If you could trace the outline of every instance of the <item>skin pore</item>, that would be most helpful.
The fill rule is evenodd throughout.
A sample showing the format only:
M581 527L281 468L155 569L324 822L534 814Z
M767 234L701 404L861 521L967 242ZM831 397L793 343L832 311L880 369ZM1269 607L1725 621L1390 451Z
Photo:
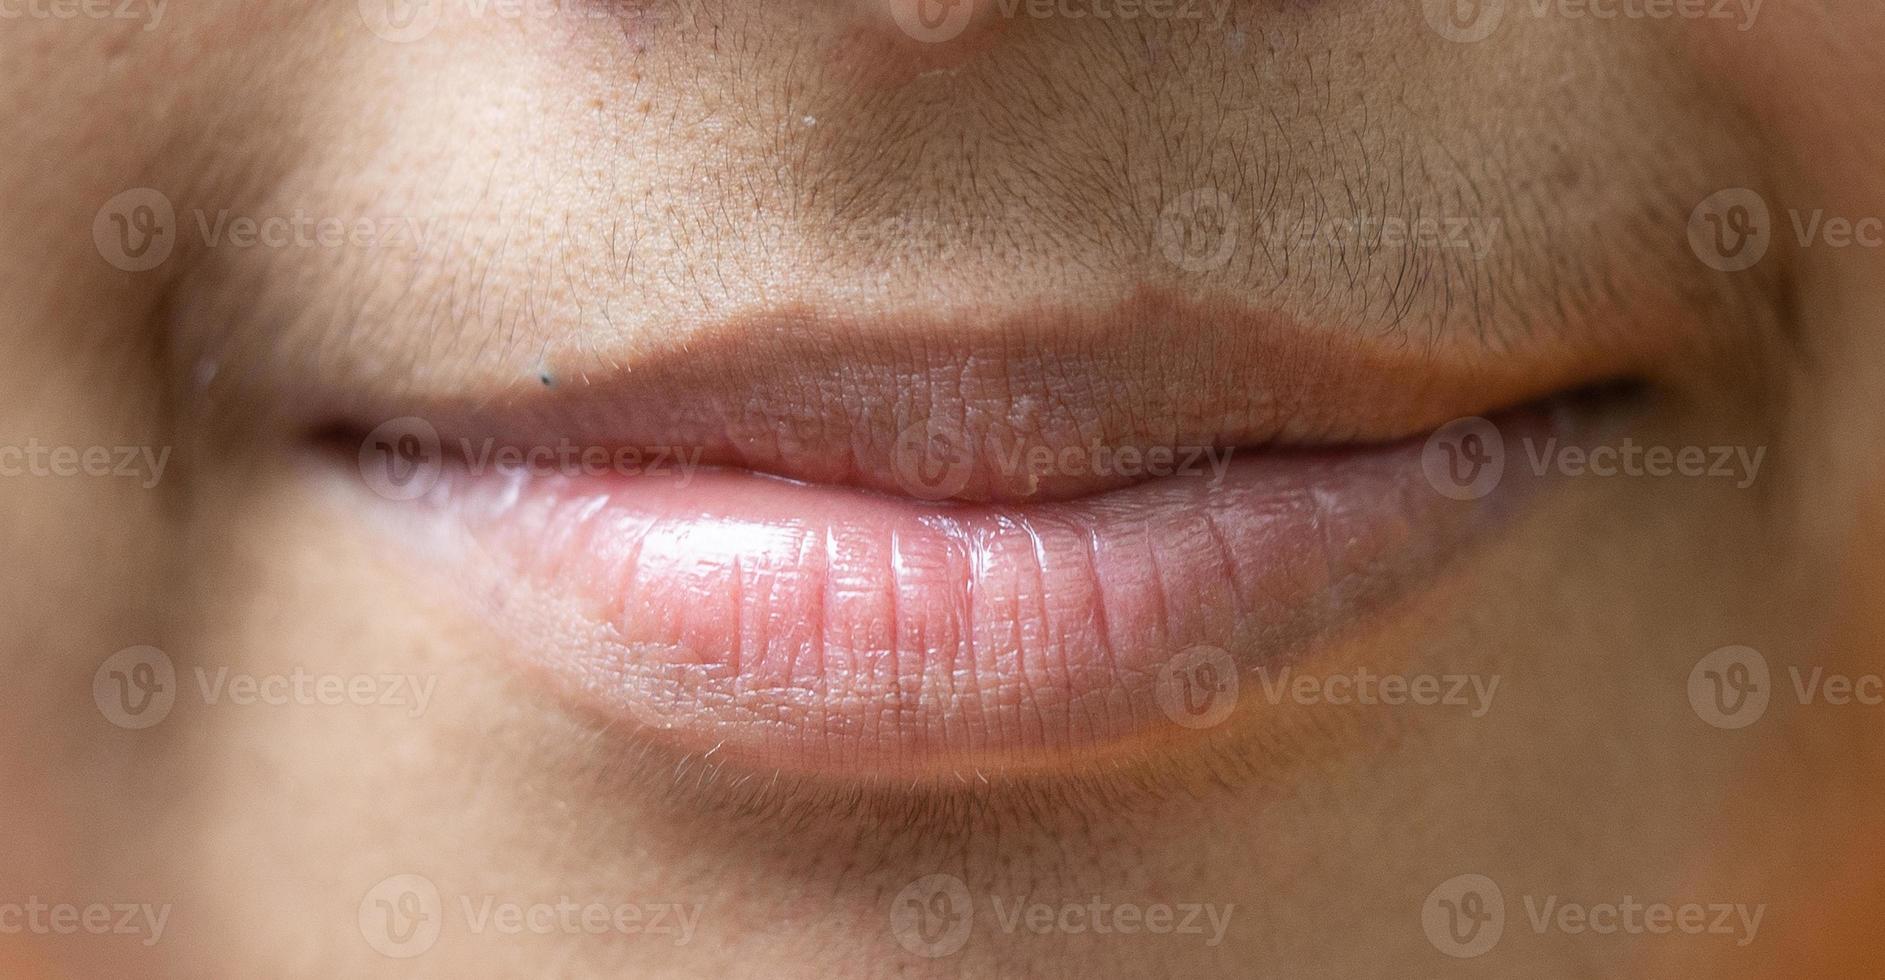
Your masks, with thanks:
M1878 908L1876 707L1801 702L1795 677L1875 675L1883 249L1799 229L1884 215L1884 15L1863 0L1768 0L1755 19L1604 19L1514 2L1484 41L1450 39L1422 3L1246 2L1136 19L991 12L946 43L915 41L870 4L702 1L429 6L437 21L374 20L375 4L200 1L146 21L28 16L0 21L10 152L0 167L0 446L149 447L129 476L0 475L6 711L0 713L0 966L9 976L628 976L1865 975L1864 911ZM392 418L609 419L616 439L654 444L704 416L753 469L804 477L802 445L892 445L855 391L906 388L911 404L1020 406L988 427L1022 441L1099 433L1107 444L1207 430L1227 391L1296 408L1246 447L1418 438L1447 421L1623 382L1587 409L1599 441L1763 452L1749 478L1565 475L1398 600L1328 629L1297 675L1497 678L1489 709L1296 697L1251 669L1229 722L1015 774L972 758L937 780L785 771L585 710L532 674L491 612L515 596L467 588L361 480L359 435ZM1763 907L1754 936L1573 930L1537 910L1622 901ZM1758 649L1772 669L1768 714L1742 730L1706 723L1687 686L1698 660L1729 645ZM1471 873L1503 889L1505 935L1487 955L1447 956L1421 918L1438 886ZM95 687L109 657L148 644L175 669L175 706L150 728L114 723ZM1767 207L1767 255L1735 272L1691 235L1698 205L1740 188ZM167 906L163 935L9 930L5 906L47 903ZM913 886L938 873L961 883L975 920L961 948L924 956L897 917ZM386 954L382 883L410 874L436 889L440 936L408 959ZM1229 254L1169 247L1172 215L1231 214ZM149 268L126 248L160 200L172 235ZM1103 932L1123 906L1199 928ZM582 625L545 616L529 642L573 649ZM541 930L501 928L504 906L550 906ZM366 685L328 704L296 673ZM558 903L606 909L606 926L568 926ZM286 677L275 705L228 683ZM661 415L712 387L711 410Z

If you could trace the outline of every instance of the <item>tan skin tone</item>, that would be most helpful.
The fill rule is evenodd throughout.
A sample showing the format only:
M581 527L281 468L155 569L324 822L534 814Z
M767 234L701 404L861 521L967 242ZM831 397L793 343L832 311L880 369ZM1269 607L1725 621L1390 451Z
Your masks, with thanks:
M0 901L169 904L163 937L0 934L7 976L1638 975L1866 975L1864 924L1879 904L1879 857L1867 851L1879 708L1797 704L1783 667L1877 672L1879 405L1885 247L1800 245L1790 215L1885 216L1885 18L1871 2L1769 0L1750 30L1714 20L1606 21L1513 9L1493 38L1463 45L1437 36L1415 3L1232 4L1229 22L993 19L952 47L924 48L859 4L579 4L514 19L459 8L411 44L376 37L354 4L206 1L167 10L161 24L24 16L0 29L8 152L0 163L0 444L172 447L162 480L14 476L0 481L6 686L0 721ZM315 449L328 410L413 396L491 398L686 347L739 352L742 338L709 335L756 298L936 317L982 304L1111 302L1147 289L1242 297L1325 331L1390 331L1510 389L1487 404L1625 376L1649 393L1617 423L1648 445L1766 447L1758 480L1569 478L1419 596L1343 634L1318 666L1500 677L1496 711L1250 703L1232 724L1134 762L1079 761L1040 777L924 787L769 778L599 724L518 674L492 632L357 512L358 480ZM1250 248L1200 279L1163 261L1155 241L1161 206L1200 186L1289 214L1457 215L1499 230L1483 260L1407 248L1369 256L1322 245ZM424 709L180 702L159 726L131 731L103 718L90 693L101 662L139 643L163 648L190 692L195 670L434 678ZM1533 931L1522 896L1767 905L1757 939ZM1083 905L1098 894L1113 903L1208 905L1230 916L1221 936L1003 931L989 898ZM579 903L698 909L692 934L471 931L458 899ZM433 222L427 246L240 248L200 233L221 214ZM1776 704L1758 725L1728 732L1700 722L1684 688L1697 659L1730 643L1759 648L1775 668ZM1507 938L1477 959L1444 957L1422 932L1421 904L1439 883L1470 872L1502 883ZM411 960L383 957L362 934L362 895L397 874L425 875L454 917L437 944ZM1745 273L1710 269L1688 245L1691 209L1719 190L1758 191L1778 223L1770 255ZM912 956L891 927L892 899L930 873L956 875L976 901L976 933L949 957ZM91 233L101 207L132 188L157 188L178 214L175 253L149 271L114 268Z

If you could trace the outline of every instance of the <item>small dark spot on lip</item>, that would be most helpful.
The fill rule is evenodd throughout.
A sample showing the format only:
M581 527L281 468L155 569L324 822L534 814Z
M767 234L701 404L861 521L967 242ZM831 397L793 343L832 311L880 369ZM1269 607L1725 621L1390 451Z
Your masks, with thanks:
M554 387L554 378L547 372L540 372L539 379L544 387Z

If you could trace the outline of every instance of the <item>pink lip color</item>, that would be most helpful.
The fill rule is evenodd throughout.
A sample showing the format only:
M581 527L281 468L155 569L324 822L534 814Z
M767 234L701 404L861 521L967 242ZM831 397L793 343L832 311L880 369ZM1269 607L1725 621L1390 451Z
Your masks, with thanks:
M1333 629L1400 595L1450 555L1523 480L1516 473L1489 499L1462 503L1436 493L1421 471L1421 441L1334 451L1245 453L1216 476L1207 469L1059 502L936 504L719 469L623 477L474 473L452 466L425 506L483 595L492 596L526 660L580 703L613 719L663 731L681 746L764 768L898 776L1046 765L1069 754L1182 731L1160 700L1174 659L1200 646L1228 650L1238 668L1299 660Z
M308 400L350 432L411 414L428 417L446 453L442 479L424 500L398 504L393 515L443 546L432 566L462 580L477 614L501 628L506 652L574 709L677 749L764 770L899 781L998 772L1048 772L1195 733L1197 720L1172 709L1174 680L1195 696L1208 676L1304 662L1378 623L1541 482L1516 464L1486 498L1455 501L1435 488L1422 464L1427 433L1487 405L1521 405L1628 369L1620 354L1531 348L1494 358L1306 327L1275 314L1142 291L1116 306L854 315L816 308L763 309L683 333L688 343L624 343L609 370L521 388L473 370L372 390L312 386ZM704 468L619 471L494 472L482 463L490 446L537 449L568 444L608 454L633 447L685 447ZM1091 449L1139 453L1234 445L1230 466L1157 477L1096 466ZM1511 439L1550 426L1540 412L1521 409L1497 420ZM1222 724L1289 708L1244 695Z

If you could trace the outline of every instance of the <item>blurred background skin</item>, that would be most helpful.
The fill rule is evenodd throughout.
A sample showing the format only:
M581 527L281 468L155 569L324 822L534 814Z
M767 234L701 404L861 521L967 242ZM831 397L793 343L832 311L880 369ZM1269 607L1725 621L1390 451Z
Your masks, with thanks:
M569 252L599 254L563 213L673 197L697 216L786 198L774 123L822 105L824 125L850 111L856 144L843 133L816 147L825 178L864 174L891 124L923 106L874 34L821 63L761 49L815 44L861 15L837 4L747 14L739 2L690 5L672 29L448 22L433 39L390 46L363 29L355 4L201 2L143 23L39 17L0 20L0 445L172 446L156 488L134 480L0 477L0 901L167 904L164 937L0 935L0 972L8 976L1195 975L1876 977L1881 854L1879 709L1778 704L1761 723L1736 733L1699 724L1683 697L1690 666L1728 643L1757 647L1779 665L1875 675L1885 625L1885 248L1790 247L1734 287L1765 291L1705 322L1722 336L1694 366L1682 408L1644 422L1646 440L1769 446L1769 469L1754 494L1697 484L1583 482L1437 590L1440 598L1336 656L1387 663L1390 651L1435 671L1474 670L1506 677L1509 699L1485 719L1348 717L1340 712L1251 738L1249 771L1178 773L1183 790L1041 799L1021 791L743 805L606 740L510 678L487 637L453 615L284 448L295 439L268 393L290 382L265 353L309 348L354 366L411 342L412 321L364 318L339 342L298 310L342 308L358 270L329 254L176 257L148 275L102 262L93 225L119 192L161 187L180 210L470 215L528 227L520 254L488 261L493 281L526 282ZM1481 46L1452 46L1430 35L1414 3L1243 5L1257 38L1290 40L1249 85L1205 96L1224 65L1116 69L1050 45L1052 26L1003 40L1030 56L1010 77L1014 130L1073 139L1081 110L1040 96L1078 68L1081 93L1137 119L1135 104L1162 99L1152 116L1221 122L1224 104L1268 105L1280 89L1320 92L1345 109L1328 121L1368 135L1393 133L1395 109L1436 132L1480 139L1489 159L1480 175L1513 187L1538 177L1540 131L1572 147L1590 200L1758 186L1782 222L1789 209L1885 216L1885 13L1872 0L1769 0L1752 31L1729 24L1515 19ZM884 910L904 885L935 870L963 877L973 893L1083 902L1089 896L1236 906L1222 945L982 932L959 955L913 958L896 942ZM379 956L362 937L359 905L374 884L396 873L424 874L446 894L554 902L559 895L699 906L698 934L684 946L651 937L448 935L411 961ZM94 673L111 654L138 643L161 646L179 665L439 678L420 718L386 710L179 705L165 723L133 732L106 722L93 698ZM1119 200L1053 181L984 145L990 171L1040 210L1005 213L946 179L887 188L858 177L849 197L870 215L913 214L945 241L955 227L998 231L963 248L943 286L1105 239L1080 222ZM1516 895L1765 904L1758 942L1532 933ZM815 260L739 254L753 241L737 218L679 235L694 251L626 294L643 308L713 288L676 272L703 256L753 281L823 287L870 269L875 259L818 241ZM1492 956L1453 961L1420 931L1421 902L1438 882L1474 871L1506 883L1509 937ZM1681 211L1619 248L1652 269L1690 262ZM843 216L809 205L789 229L828 234ZM1241 126L1308 133L1303 117L1246 113ZM198 372L209 350L240 383L219 389ZM1606 132L1575 106L1629 106ZM372 268L440 289L437 269ZM474 373L475 336L441 354ZM1058 147L1089 168L1118 148ZM1576 147L1655 147L1584 160Z

